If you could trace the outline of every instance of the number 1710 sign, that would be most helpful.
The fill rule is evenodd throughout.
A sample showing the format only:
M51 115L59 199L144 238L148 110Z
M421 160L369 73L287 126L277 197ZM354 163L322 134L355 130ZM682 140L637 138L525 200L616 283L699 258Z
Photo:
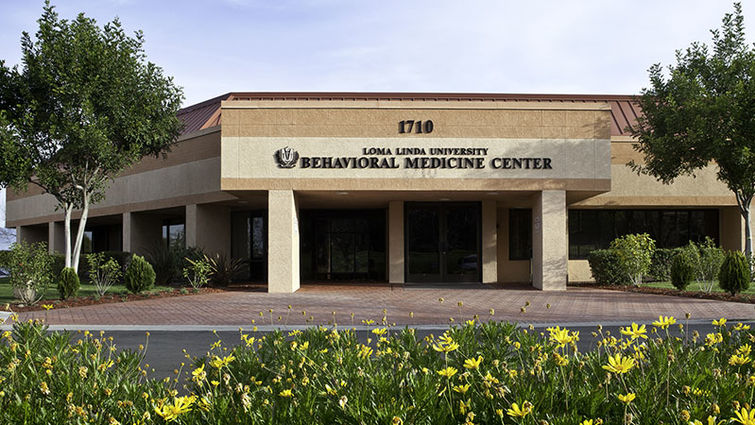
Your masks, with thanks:
M398 127L398 134L405 134L413 132L417 134L427 134L433 132L434 125L432 120L404 120L399 122Z

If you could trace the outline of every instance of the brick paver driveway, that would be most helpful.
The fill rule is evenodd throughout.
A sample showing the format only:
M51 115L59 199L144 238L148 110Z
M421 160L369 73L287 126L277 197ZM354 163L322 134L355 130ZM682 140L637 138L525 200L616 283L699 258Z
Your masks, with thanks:
M218 326L229 325L249 327L254 319L258 325L272 325L328 324L334 320L341 325L360 325L362 320L373 320L380 324L385 309L388 322L401 325L448 324L452 316L456 322L478 315L482 319L490 319L490 309L495 309L493 319L518 321L524 323L609 322L656 319L660 314L682 318L689 312L693 320L720 318L755 320L755 306L748 304L571 287L566 292L544 292L525 287L494 289L480 285L428 287L354 284L350 285L305 285L295 294L272 294L256 291L238 291L157 299L22 313L19 319L44 318L51 325L195 325ZM528 303L525 312L520 311Z

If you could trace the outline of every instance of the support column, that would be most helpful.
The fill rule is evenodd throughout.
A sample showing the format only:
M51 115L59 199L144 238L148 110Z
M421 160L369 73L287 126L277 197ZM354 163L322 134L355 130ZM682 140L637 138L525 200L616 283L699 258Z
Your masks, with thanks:
M404 201L389 201L388 218L388 279L389 283L403 284L405 281L405 265L404 232Z
M50 255L56 252L60 253L64 253L65 249L65 243L64 224L52 221L48 225L48 248Z
M298 211L293 190L269 190L268 196L268 293L292 293L300 288L300 259Z
M484 200L482 204L481 248L482 268L482 283L497 283L498 279L497 254L498 254L497 237L497 203L493 200Z
M46 225L36 225L32 226L20 226L16 227L16 241L19 242L21 241L29 243L48 242L49 232L45 227L42 227Z
M217 253L224 254L230 254L230 238L231 234L230 213L230 209L224 206L191 204L186 206L185 219L185 233L186 247L197 247L201 248L209 255L213 255Z
M532 266L533 278L533 287L543 290L565 290L568 272L567 247L567 225L566 196L564 190L546 190L537 194L533 208L533 262Z
M125 212L123 215L123 234L122 241L123 251L143 255L162 242L162 223L158 216L154 216L146 213L141 213Z

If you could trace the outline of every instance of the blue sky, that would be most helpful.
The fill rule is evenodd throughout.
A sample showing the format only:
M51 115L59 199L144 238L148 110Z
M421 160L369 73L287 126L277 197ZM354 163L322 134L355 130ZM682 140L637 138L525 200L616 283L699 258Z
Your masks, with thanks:
M229 91L393 91L636 94L647 82L647 68L655 62L672 63L675 49L686 47L692 40L709 41L709 29L718 27L723 14L733 8L728 1L693 0L555 1L447 1L243 0L202 1L194 0L59 0L54 3L62 17L71 18L82 11L102 24L118 16L128 30L144 30L148 58L164 68L184 88L187 106ZM0 58L11 64L19 63L21 31L34 32L44 2L25 0L0 0ZM744 4L745 17L755 9ZM755 15L747 22L755 29Z

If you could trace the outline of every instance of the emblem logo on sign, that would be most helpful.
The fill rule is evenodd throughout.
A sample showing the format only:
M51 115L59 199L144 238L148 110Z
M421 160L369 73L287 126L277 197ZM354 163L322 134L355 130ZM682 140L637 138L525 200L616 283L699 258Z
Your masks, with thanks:
M287 146L278 150L277 150L274 156L279 168L292 168L296 166L296 162L298 161L299 155L295 150Z

